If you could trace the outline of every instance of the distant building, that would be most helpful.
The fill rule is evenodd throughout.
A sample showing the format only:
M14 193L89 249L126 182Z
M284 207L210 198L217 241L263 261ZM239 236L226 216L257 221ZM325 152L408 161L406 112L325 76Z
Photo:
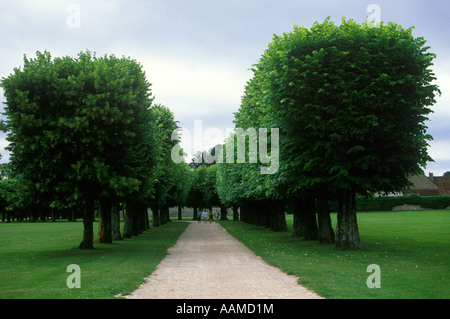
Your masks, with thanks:
M433 177L431 173L432 180L434 184L438 187L440 196L441 195L450 195L450 176L447 176Z
M423 196L431 196L446 195L450 195L450 176L444 176L436 177L430 172L428 177L424 175L412 176L408 179L414 184L408 189L403 190L403 195L412 194L417 194Z

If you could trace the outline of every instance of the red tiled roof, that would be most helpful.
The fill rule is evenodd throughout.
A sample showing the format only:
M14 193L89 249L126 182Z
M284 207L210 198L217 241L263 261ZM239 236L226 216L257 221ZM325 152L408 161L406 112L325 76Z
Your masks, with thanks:
M438 188L440 195L450 195L450 177L448 176L442 176L440 177L435 177L433 178L433 182Z

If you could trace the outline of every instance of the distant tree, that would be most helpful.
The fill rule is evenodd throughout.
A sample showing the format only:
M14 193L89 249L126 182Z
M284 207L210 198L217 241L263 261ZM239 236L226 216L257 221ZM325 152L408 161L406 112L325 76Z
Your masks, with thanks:
M446 177L450 176L450 171L448 171L444 173L443 176L447 176Z
M157 104L152 107L151 112L158 128L157 141L158 139L157 157L158 161L155 173L156 182L155 187L150 204L152 209L153 215L152 221L154 226L158 226L170 222L169 213L169 207L178 196L180 194L174 194L174 191L180 186L175 184L178 182L179 165L172 160L171 154L172 150L181 140L172 140L172 133L179 128L178 123L175 119L174 115L167 107L160 104Z

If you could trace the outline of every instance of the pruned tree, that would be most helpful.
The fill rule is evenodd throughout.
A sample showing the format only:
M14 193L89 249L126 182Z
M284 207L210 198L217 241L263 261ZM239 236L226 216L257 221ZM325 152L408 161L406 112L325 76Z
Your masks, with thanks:
M413 38L412 29L404 29L396 23L381 24L377 28L343 19L339 27L328 19L321 23L316 23L310 28L295 26L293 31L274 38L254 69L254 77L248 86L254 103L261 108L262 124L279 127L281 131L281 152L285 170L278 187L287 187L286 196L294 198L299 195L305 199L311 196L320 199L320 210L325 221L322 225L329 225L325 203L327 196L334 196L339 203L338 220L336 232L336 247L343 249L353 249L361 247L356 216L355 195L378 191L398 191L408 184L407 175L421 173L424 166L431 159L427 152L427 143L432 137L426 133L426 121L438 89L432 82L435 78L431 67L435 54L429 53L423 38Z
M150 87L140 64L129 58L117 58L111 55L98 58L88 51L79 53L77 58L65 57L53 59L49 52L37 52L35 60L24 57L24 67L14 69L14 73L2 80L6 102L5 112L10 154L10 165L14 175L21 177L23 194L47 207L63 207L83 206L84 233L80 248L93 249L93 225L95 202L100 199L103 214L109 214L108 201L112 198L129 196L133 193L140 193L142 197L148 196L153 181L154 155L151 120L149 110L151 103ZM105 241L110 242L110 225L104 224L108 229ZM107 224L111 217L104 215L103 221Z

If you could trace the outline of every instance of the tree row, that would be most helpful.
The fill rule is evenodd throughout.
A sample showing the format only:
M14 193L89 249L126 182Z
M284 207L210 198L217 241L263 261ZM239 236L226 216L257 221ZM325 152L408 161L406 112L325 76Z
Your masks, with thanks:
M151 87L140 64L130 58L110 56L97 57L87 50L76 57L52 58L49 52L37 52L35 58L24 57L24 68L15 68L13 73L2 81L6 103L3 126L9 142L10 160L4 172L9 178L2 181L2 188L8 195L8 210L37 219L39 213L51 210L71 216L82 216L84 225L83 239L79 248L93 248L93 229L94 211L99 209L101 220L101 242L110 243L115 239L137 235L148 227L148 206L153 209L153 225L157 226L168 221L168 207L182 201L183 192L179 192L180 185L184 185L188 169L186 164L175 164L171 159L171 149L180 141L171 139L172 132L177 128L177 123L169 109L161 105L153 105ZM119 204L126 210L123 237L120 231L118 218Z

